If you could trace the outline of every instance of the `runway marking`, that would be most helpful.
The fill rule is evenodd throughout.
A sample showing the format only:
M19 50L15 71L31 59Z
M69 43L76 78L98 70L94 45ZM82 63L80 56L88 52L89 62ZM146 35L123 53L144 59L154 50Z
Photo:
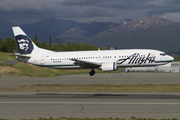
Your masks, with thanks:
M87 104L91 105L89 104L102 105L106 105L104 104L111 105L180 105L180 103L128 103L114 102L0 102L0 104Z

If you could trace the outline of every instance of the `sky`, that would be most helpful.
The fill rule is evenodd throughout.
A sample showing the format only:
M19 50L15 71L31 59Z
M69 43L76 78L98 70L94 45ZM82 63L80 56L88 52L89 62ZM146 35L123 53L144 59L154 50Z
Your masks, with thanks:
M67 20L71 20L79 22L90 22L94 21L103 22L109 22L109 21L117 23L126 19L131 19L133 20L150 16L156 16L176 22L180 22L180 0L0 0L0 19L12 22L19 25L27 23L30 24L34 23L43 19L54 18Z

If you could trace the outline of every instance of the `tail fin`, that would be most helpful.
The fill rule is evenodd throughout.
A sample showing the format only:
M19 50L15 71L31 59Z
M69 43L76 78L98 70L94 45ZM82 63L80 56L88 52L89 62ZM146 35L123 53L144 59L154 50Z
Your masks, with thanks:
M15 38L20 52L20 54L31 54L35 47L36 49L37 47L28 36L24 33L20 27L12 27Z

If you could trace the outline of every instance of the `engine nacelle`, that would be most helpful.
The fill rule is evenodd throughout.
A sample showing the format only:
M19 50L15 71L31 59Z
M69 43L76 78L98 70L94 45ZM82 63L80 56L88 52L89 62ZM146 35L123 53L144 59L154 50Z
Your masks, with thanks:
M116 71L117 69L117 63L115 62L111 62L113 63L102 63L101 67L99 68L103 71Z

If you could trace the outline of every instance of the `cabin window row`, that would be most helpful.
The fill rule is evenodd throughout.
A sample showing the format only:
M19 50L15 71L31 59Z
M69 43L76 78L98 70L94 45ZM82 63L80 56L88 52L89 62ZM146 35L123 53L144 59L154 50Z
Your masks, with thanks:
M101 56L97 57L80 57L66 58L51 58L51 60L63 60L76 59L99 59L100 57ZM114 56L114 58L119 58L117 57L121 58L125 58L130 56ZM103 58L112 58L112 56L103 56ZM139 55L139 57L145 57L145 55Z
M101 57L80 57L74 58L76 57L72 58L51 58L51 60L63 60L76 59L97 59Z
M75 59L97 59L101 57L76 57L78 58L75 57L73 58L51 58L51 60L62 60L66 59L64 60ZM112 56L103 56L103 58L112 58ZM119 56L119 58L126 58L126 56ZM114 56L115 59L117 56ZM127 57L128 57L128 56L127 55Z

